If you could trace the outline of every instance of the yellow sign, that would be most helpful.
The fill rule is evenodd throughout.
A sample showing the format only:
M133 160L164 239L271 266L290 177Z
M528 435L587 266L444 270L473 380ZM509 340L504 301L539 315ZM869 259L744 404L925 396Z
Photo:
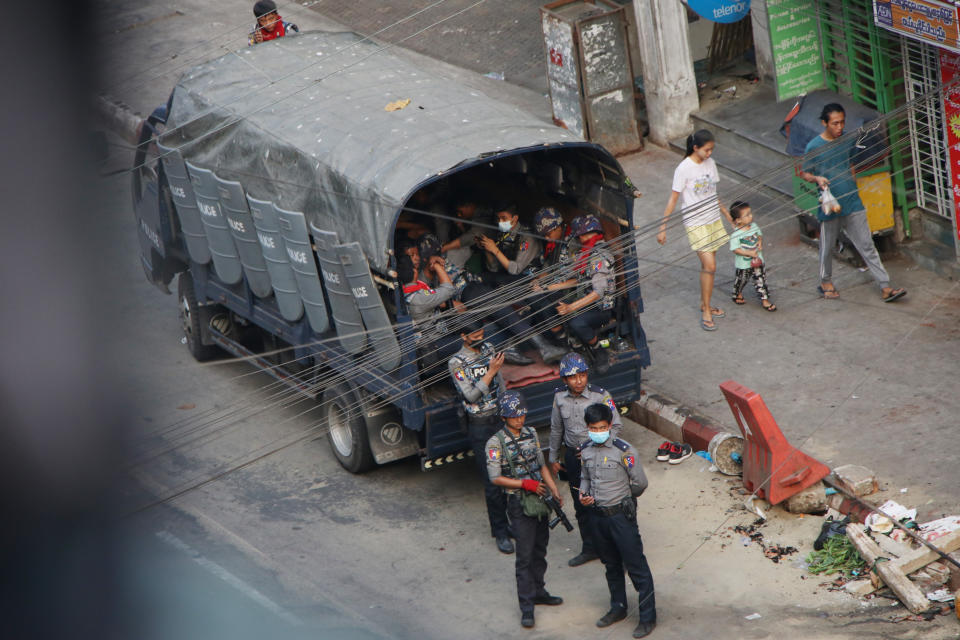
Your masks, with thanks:
M883 231L894 227L894 213L890 173L885 171L857 178L858 191L865 208L867 220L871 232Z

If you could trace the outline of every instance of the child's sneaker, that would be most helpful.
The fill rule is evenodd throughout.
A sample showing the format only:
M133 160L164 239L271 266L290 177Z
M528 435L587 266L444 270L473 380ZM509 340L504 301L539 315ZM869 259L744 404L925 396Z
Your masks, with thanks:
M669 455L669 464L678 464L690 457L693 453L692 447L690 445L683 443L674 443L671 448Z
M671 450L674 445L674 443L668 441L664 441L660 446L657 451L656 459L659 461L666 461L669 459Z

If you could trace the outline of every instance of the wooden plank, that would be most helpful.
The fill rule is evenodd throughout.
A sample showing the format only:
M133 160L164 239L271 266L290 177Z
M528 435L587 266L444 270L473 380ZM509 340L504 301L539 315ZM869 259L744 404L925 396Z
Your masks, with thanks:
M900 568L894 565L875 542L867 536L862 525L852 523L846 526L846 534L868 565L873 566L884 582L897 595L900 600L912 613L917 614L924 612L930 608L930 602L915 584L911 582ZM885 559L878 562L878 558Z
M924 567L928 564L939 559L941 557L928 547L922 547L908 554L903 556L894 562L905 575L911 573ZM960 529L944 536L933 541L932 544L944 553L950 553L960 548Z
M915 550L911 550L892 561L906 576L934 562L942 559L937 554L928 548L922 547ZM945 553L950 553L960 548L960 532L953 532L931 543ZM896 553L886 548L883 541L887 540L891 543L906 547L884 535L878 535L879 546L890 553Z
M891 554L899 558L909 555L913 552L912 548L889 537L889 536L882 534L877 534L874 538L882 550L886 553Z

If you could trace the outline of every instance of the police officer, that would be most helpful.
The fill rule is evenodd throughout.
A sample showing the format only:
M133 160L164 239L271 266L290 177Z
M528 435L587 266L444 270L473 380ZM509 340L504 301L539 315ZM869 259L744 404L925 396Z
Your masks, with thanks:
M581 445L591 442L584 418L584 412L588 406L598 403L606 404L612 411L611 428L614 438L620 434L622 423L611 395L602 388L588 383L588 365L584 358L576 352L570 352L564 356L560 363L559 372L565 385L557 389L554 395L551 417L550 446L549 458L552 470L556 475L562 468L566 472L569 482L582 543L582 551L567 562L569 566L576 567L599 557L590 534L589 521L591 510L583 506L579 500L581 465L579 453ZM561 442L565 445L564 459L561 464L559 454Z
M525 398L518 391L505 391L500 398L500 415L504 422L503 428L487 441L486 465L490 480L507 494L507 506L516 540L516 560L515 565L518 597L521 614L521 625L527 629L535 625L534 604L557 605L562 604L562 598L550 594L545 590L546 553L549 536L548 516L544 514L538 517L527 515L521 496L525 493L542 496L549 492L562 506L562 501L549 468L545 464L535 429L524 426L527 409Z
M487 442L501 427L498 411L497 398L505 389L504 381L499 372L504 362L504 354L495 352L494 346L484 340L484 327L477 321L471 321L462 330L462 347L448 362L449 370L461 399L475 461L483 480L487 511L492 534L500 551L507 554L513 553L515 548L510 538L505 496L500 488L491 483L487 470L485 446Z
M496 240L484 235L478 238L477 243L485 252L485 264L487 271L484 275L484 281L492 286L510 283L522 277L528 269L531 274L533 270L531 264L540 253L540 241L529 235L529 229L520 223L515 204L500 207L494 216L500 232Z
M653 578L643 551L643 547L636 520L636 497L642 494L648 484L636 451L629 443L614 437L611 432L612 412L607 404L594 404L587 407L584 418L588 428L590 440L585 444L581 452L582 473L580 487L580 503L594 510L589 521L595 543L606 572L606 579L611 598L611 609L597 621L597 627L605 627L626 618L627 606L624 573L625 568L639 594L639 622L633 633L633 638L641 638L650 634L656 625L656 615Z
M555 347L534 331L529 321L520 317L510 305L499 306L495 304L483 320L495 324L490 329L490 337L495 344L502 345L513 338L515 344L528 340L539 352L544 362L548 363L557 362L563 355L563 350ZM419 241L421 260L432 260L435 255L442 261L455 289L453 304L459 310L463 311L470 302L487 299L493 289L482 282L480 278L450 259L450 254L443 254L439 239L432 234L426 234ZM503 349L507 364L528 365L535 361L522 354L516 345Z
M616 284L614 274L614 258L606 248L600 221L593 214L576 217L571 223L573 235L577 237L580 244L580 250L573 263L573 277L564 284L577 286L576 300L569 302L560 302L556 308L561 317L570 316L569 323L570 328L593 355L598 373L604 373L609 363L609 355L599 342L597 330L611 318L615 304Z
M534 292L541 293L532 303L534 310L531 316L531 322L539 325L552 324L549 328L556 340L561 341L566 340L563 326L557 317L555 306L570 293L565 290L556 290L560 284L570 277L575 242L572 237L570 227L564 224L561 216L554 208L544 207L535 214L534 227L537 233L547 239L541 254L533 263L540 271L533 280L532 287Z
M439 358L440 362L449 358L459 348L460 340L458 336L447 334L445 322L439 316L441 306L453 297L455 290L441 260L433 258L427 263L427 270L435 274L439 283L435 290L419 278L419 269L409 255L401 255L398 261L397 271L408 311L415 324L417 346L429 351L431 357Z

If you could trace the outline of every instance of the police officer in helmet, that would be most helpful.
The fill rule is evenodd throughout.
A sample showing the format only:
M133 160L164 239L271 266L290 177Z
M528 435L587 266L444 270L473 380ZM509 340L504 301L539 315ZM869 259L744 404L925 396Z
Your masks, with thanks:
M606 247L601 222L594 215L584 215L574 219L571 224L573 234L580 242L580 249L574 259L572 277L564 284L570 286L576 285L576 299L571 302L560 302L556 308L559 315L568 321L569 326L592 355L599 373L604 373L609 365L609 355L599 339L597 330L611 319L615 305L616 284L614 274L615 265L614 257Z
M612 410L611 427L613 436L618 437L622 428L622 423L611 395L601 387L588 383L588 365L584 358L576 352L570 352L564 356L560 363L559 372L565 385L555 390L551 418L550 445L549 461L554 475L563 469L567 474L582 542L581 552L567 562L569 566L576 567L599 557L592 539L588 522L592 511L579 502L579 487L581 472L580 451L591 442L584 418L584 412L588 406L598 403L604 404ZM561 443L566 445L562 463L560 459Z
M535 624L534 605L562 605L562 598L550 594L545 587L546 553L549 536L549 520L550 508L539 497L550 493L558 503L562 501L549 468L545 464L536 431L524 425L527 409L525 398L518 391L505 391L500 398L500 415L504 422L503 428L487 441L486 462L490 480L507 494L507 506L516 540L516 557L515 568L522 627L530 628Z
M630 444L614 436L611 431L612 413L607 405L598 403L587 407L584 418L589 430L590 442L581 452L580 503L594 511L589 521L593 539L605 568L606 579L611 599L611 609L595 623L600 627L605 627L626 618L627 606L624 573L625 568L639 594L638 624L633 633L633 638L641 638L650 634L656 625L656 615L653 578L643 551L643 546L636 519L636 498L644 492L648 483L635 450Z

